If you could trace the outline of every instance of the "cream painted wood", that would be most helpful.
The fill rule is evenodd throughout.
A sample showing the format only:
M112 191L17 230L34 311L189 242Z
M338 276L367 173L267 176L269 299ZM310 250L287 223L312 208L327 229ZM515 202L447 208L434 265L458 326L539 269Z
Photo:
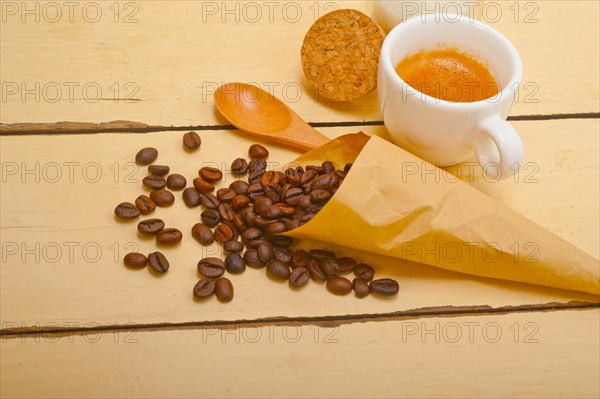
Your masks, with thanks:
M271 2L163 1L103 2L79 3L71 10L60 2L35 2L28 6L31 13L25 11L25 3L4 1L2 5L2 20L0 57L2 76L1 123L77 121L82 122L107 122L119 119L164 126L212 125L226 123L214 110L212 96L218 85L231 81L253 82L283 99L304 119L315 122L366 121L380 120L375 91L352 103L336 104L322 101L306 86L300 63L300 49L305 33L317 17L334 8L354 7L369 14L373 4L368 1L323 2L309 1ZM524 75L518 103L513 108L512 115L599 112L599 64L600 32L596 17L600 11L598 2L583 0L560 1L543 0L539 1L487 1L484 20L496 27L513 41L523 59Z
M123 255L134 248L146 253L156 250L155 241L137 236L136 223L124 223L114 220L113 209L121 201L131 201L144 192L140 182L146 171L131 164L138 149L150 145L159 148L158 162L170 165L173 172L183 173L190 182L202 165L215 165L226 169L233 158L245 155L251 139L236 131L202 131L203 145L197 153L185 153L181 143L182 131L141 134L1 136L2 179L1 202L2 266L0 270L0 314L4 329L46 326L64 327L68 323L108 325L115 323L151 323L317 316L394 312L427 307L488 305L494 307L578 300L598 302L596 296L465 276L368 254L341 250L375 266L381 275L399 278L401 293L391 300L332 296L319 284L311 284L295 293L287 285L268 281L263 270L248 269L243 275L231 276L237 293L231 304L222 304L215 300L197 303L192 299L192 289L198 278L195 265L204 255L219 254L218 247L202 247L191 238L190 229L199 219L200 209L186 209L177 193L174 207L158 209L151 217L161 217L168 226L181 228L185 237L179 247L163 249L171 264L170 272L157 278L146 270L134 271L126 269L121 262ZM525 172L519 175L519 181L487 182L478 179L473 184L569 241L597 257L599 251L598 168L598 120L562 120L558 121L516 122L529 150L528 161L539 165L535 183L524 183ZM271 151L269 162L274 168L292 160L300 153L268 144ZM349 132L348 128L329 128L320 130L330 138ZM365 129L370 133L384 134L384 128ZM580 140L569 140L575 131ZM227 175L223 184L230 184L231 176ZM306 243L321 248L325 244Z
M2 356L0 394L7 398L117 398L255 397L410 398L490 398L596 398L600 395L599 310L584 310L396 320L335 325L253 325L158 331L115 331L92 332L84 335L34 336L5 339L0 344Z

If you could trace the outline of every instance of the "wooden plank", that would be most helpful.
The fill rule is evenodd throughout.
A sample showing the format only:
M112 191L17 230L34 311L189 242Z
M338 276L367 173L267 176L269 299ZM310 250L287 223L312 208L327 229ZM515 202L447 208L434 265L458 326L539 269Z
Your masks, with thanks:
M597 398L600 394L599 311L594 309L583 311L563 311L544 313L519 313L502 315L410 319L337 325L319 324L268 325L262 324L167 331L108 331L77 334L34 336L3 339L0 348L2 354L0 395L7 398L166 397L246 397L423 398L453 397L458 398Z
M81 122L106 122L119 119L164 126L214 125L227 123L214 111L212 94L219 84L230 81L253 82L288 102L306 120L324 122L380 120L375 91L353 103L333 104L318 99L306 85L300 65L299 50L305 33L317 17L334 8L353 7L370 13L372 2L231 2L152 1L111 3L107 2L77 4L70 14L68 6L54 2L37 2L29 5L30 14L25 11L26 3L4 1L3 6L0 55L2 72L2 106L1 123L76 121ZM598 2L585 0L565 1L545 0L532 2L524 1L488 2L483 19L510 37L523 57L524 75L518 103L514 106L512 115L520 115L598 112L599 86L598 68L600 33L596 18L600 7ZM578 32L574 41L569 32Z
M466 276L406 263L396 260L348 250L341 251L374 265L380 275L399 279L402 289L398 296L390 300L375 298L334 297L318 284L310 284L299 292L292 292L286 285L267 281L264 270L247 270L243 275L231 277L238 293L231 304L222 304L214 300L196 304L191 297L192 288L197 280L196 262L209 254L220 254L218 246L202 247L190 237L189 230L199 219L200 209L187 209L181 202L179 193L175 205L155 212L167 225L180 228L186 237L177 248L163 250L173 265L167 275L157 278L146 270L132 271L120 264L124 253L136 248L145 253L157 250L154 241L137 237L135 223L122 223L114 220L113 209L117 203L134 199L143 192L140 182L146 171L131 164L137 149L150 145L159 148L158 162L169 164L174 172L182 173L191 180L200 166L211 163L226 169L233 158L246 155L251 140L236 132L202 131L203 145L197 153L185 153L181 145L181 132L163 132L142 134L0 136L3 181L0 195L2 236L2 266L0 270L0 313L3 328L28 328L51 323L95 323L101 325L116 323L174 323L204 321L383 313L438 306L501 306L573 301L597 301L597 297L577 293ZM540 164L535 184L507 181L497 183L478 181L474 184L571 242L597 257L599 250L598 169L598 119L514 123L524 136L529 160ZM270 166L277 167L291 161L299 153L270 144ZM320 129L331 138L348 132L347 128ZM305 243L309 246L336 248L333 244ZM370 133L385 134L382 127L366 129ZM227 174L222 184L229 184L232 178ZM580 140L569 140L575 131Z

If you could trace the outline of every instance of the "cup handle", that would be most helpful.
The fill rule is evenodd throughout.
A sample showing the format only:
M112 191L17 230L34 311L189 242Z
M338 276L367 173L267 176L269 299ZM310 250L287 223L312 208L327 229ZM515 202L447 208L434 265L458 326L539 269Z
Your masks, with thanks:
M523 145L518 133L510 123L498 116L493 116L480 123L479 130L474 139L473 146L475 154L486 175L493 179L502 179L510 176L521 168L524 157L524 150Z

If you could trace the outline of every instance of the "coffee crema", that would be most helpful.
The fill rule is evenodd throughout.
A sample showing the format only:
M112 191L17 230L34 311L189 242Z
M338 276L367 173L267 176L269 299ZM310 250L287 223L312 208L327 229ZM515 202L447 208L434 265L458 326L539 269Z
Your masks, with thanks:
M421 51L405 58L396 66L396 72L408 85L425 94L443 100L453 102L472 102L484 100L498 94L499 86L487 68L470 55L455 49L440 49L442 50Z

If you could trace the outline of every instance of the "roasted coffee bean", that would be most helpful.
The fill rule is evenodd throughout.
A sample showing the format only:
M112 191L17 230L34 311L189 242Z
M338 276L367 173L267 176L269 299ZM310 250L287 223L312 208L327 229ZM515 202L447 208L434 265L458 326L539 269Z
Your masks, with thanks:
M309 251L309 253L310 257L314 259L318 260L326 258L331 259L335 259L335 254L332 252L324 250L317 249L313 249Z
M261 197L256 199L253 205L253 209L255 213L263 215L261 214L266 211L267 208L273 205L273 201L270 199L266 197Z
M252 145L251 145L248 151L250 158L266 158L270 155L269 154L268 150L263 146L259 144L254 144Z
M267 163L265 159L261 158L255 158L250 161L248 165L248 168L250 172L255 172L261 175L264 173L267 167Z
M282 222L278 221L275 222L270 224L266 228L269 233L276 234L282 233L288 230L286 224Z
M170 171L170 167L166 165L157 165L153 164L148 166L148 171L150 175L154 175L161 176L167 175Z
M262 177L264 173L264 170L251 170L248 179L248 184L253 185L257 184L261 186L261 191L262 189L262 185L260 185Z
M224 302L228 302L232 300L234 295L234 291L233 286L230 280L226 278L222 277L217 279L215 283L215 294L219 301Z
M143 181L143 185L152 190L157 190L166 187L167 183L164 177L161 176L151 175L143 178L142 183Z
M114 212L117 217L124 219L131 219L136 218L140 215L141 211L133 204L129 202L120 203L115 209Z
M154 148L150 147L145 147L147 148L143 148L136 154L135 158L137 163L143 165L148 165L152 163L157 159L158 155L158 151Z
M180 242L183 237L182 232L175 228L167 228L160 231L156 236L156 240L159 244L166 245L174 245Z
M344 167L344 172L348 173L350 170L352 166L352 163L347 163Z
M221 217L218 211L214 209L205 209L201 214L201 219L203 223L210 227L215 227L221 221Z
M282 217L287 218L293 217L295 215L296 211L296 209L295 208L281 203L274 204L281 209L282 213Z
M281 195L279 194L280 188L279 186L274 184L270 184L264 191L265 196L269 198L275 203L279 202L281 199Z
M252 240L260 238L263 236L263 231L260 229L253 227L251 227L247 229L241 234L244 240Z
M337 267L339 273L343 275L352 272L357 263L353 258L347 257L341 257L336 259Z
M271 243L267 241L264 241L258 245L257 250L258 257L263 263L267 263L273 259L273 247Z
M191 187L188 187L183 191L182 196L183 201L187 207L196 207L200 205L201 201L201 195L199 191L195 188Z
M287 204L291 206L297 206L300 200L300 199L303 195L303 190L299 188L294 187L285 191L285 193L282 197L282 200Z
M215 283L213 280L205 279L200 279L193 289L194 296L198 298L205 298L210 296L214 294L215 288Z
M352 290L352 282L347 279L343 277L333 277L328 279L326 283L326 288L332 293L336 295L345 295L349 294Z
M247 227L245 224L243 217L241 213L235 213L233 217L232 222L234 226L238 231L238 233L240 233Z
M246 247L255 249L263 242L267 240L263 237L255 239L244 241L244 243Z
M164 255L160 252L153 252L148 255L148 265L155 271L159 273L166 273L170 266L168 261Z
M290 274L290 270L289 266L279 261L275 260L267 264L267 274L276 279L281 280L287 280Z
M238 234L236 230L232 225L228 224L229 222L222 223L215 229L214 234L215 240L220 243L223 244L228 241L237 239Z
M227 255L225 259L225 267L228 272L234 274L239 274L245 272L246 264L242 256L239 253L235 252Z
M353 271L355 275L355 276L367 282L371 281L374 278L375 272L374 268L369 265L363 263L359 263L354 267Z
M309 259L307 266L306 266L309 272L312 279L320 282L325 281L327 277L326 276L323 272L315 259Z
M225 203L221 203L218 207L218 212L221 218L221 220L232 222L235 215L234 211L229 204Z
M261 268L265 266L265 265L258 257L257 250L255 249L247 249L244 254L243 256L244 260L249 267L257 268Z
M156 205L162 207L169 206L173 204L175 200L174 195L169 191L164 189L160 189L150 193L150 198L154 201Z
M162 230L163 230L165 225L163 221L154 217L153 219L147 219L142 221L138 223L137 229L141 234L150 235L154 235L158 234Z
M266 209L261 215L262 216L268 219L277 219L283 216L283 212L281 208L275 205L272 205L267 208Z
M212 230L206 225L201 223L197 223L192 227L191 232L192 236L202 244L210 244L214 242L214 236Z
M331 173L335 171L336 170L334 165L329 161L326 161L322 163L322 169L324 174Z
M229 188L233 190L238 194L242 195L246 195L248 193L248 189L250 185L246 182L242 180L236 180L229 185Z
M300 184L301 186L305 186L318 176L317 172L313 170L307 170L301 175L300 180Z
M217 192L217 198L222 202L230 202L237 195L238 195L235 191L229 188L220 188Z
M270 238L270 241L275 247L286 248L292 245L293 243L293 239L294 238L286 236L278 235Z
M198 172L201 178L211 183L214 183L222 179L223 174L222 173L218 168L210 167L202 167Z
M197 190L203 193L209 193L213 192L215 188L212 184L205 180L200 177L194 179L192 183Z
M207 209L218 209L220 202L214 195L208 193L205 193L201 194L201 204Z
M172 174L168 176L167 181L167 187L172 190L179 190L184 189L187 183L187 181L184 176L183 176L179 174Z
M299 200L298 204L298 208L307 212L312 210L313 206L312 202L310 200L310 195L303 195Z
M290 220L285 222L288 231L299 227L300 225L300 221L298 220Z
M246 227L249 228L254 226L254 221L256 217L256 215L254 211L250 208L247 208L243 210L242 214Z
M147 257L144 255L140 253L133 252L125 255L123 261L126 266L132 268L142 268L146 266L147 262Z
M292 255L292 266L295 267L306 267L308 263L309 259L309 255L307 251L303 250L296 250Z
M292 255L291 251L287 248L284 248L274 247L273 252L273 258L280 261L281 262L287 264L291 264L292 260Z
M262 175L261 180L261 185L265 190L269 185L274 185L283 186L285 183L285 176L282 172L276 171L267 171Z
M334 189L339 187L341 181L336 175L332 173L328 173L317 177L310 183L310 190L312 191L322 189L320 190L325 190L330 192Z
M313 190L310 194L310 199L312 203L316 203L318 203L316 204L328 202L331 197L331 195L328 191L324 190L316 189L318 190Z
M352 286L356 296L360 298L366 297L369 293L370 292L368 283L364 280L358 277L353 279Z
M307 165L306 168L307 171L314 171L318 173L318 174L322 174L324 173L324 169L322 165Z
M240 252L244 249L244 245L240 242L235 240L231 240L226 242L223 246L223 249L228 252Z
M345 178L347 174L345 171L339 170L337 170L333 173L341 180L345 179ZM333 189L332 191L332 195L334 193Z
M145 195L141 195L135 200L135 204L142 214L147 214L151 213L156 209L156 205L153 200L149 197Z
M370 291L373 293L384 296L392 296L397 294L399 290L399 286L396 280L386 278L374 280L369 283Z
M246 173L248 169L248 164L246 160L242 158L238 158L233 161L231 165L231 169L233 174L242 175Z
M289 276L289 280L290 284L294 287L300 287L304 285L308 282L310 278L310 274L306 268L302 267L297 267L292 270Z
M265 196L264 191L261 186L260 183L256 183L249 186L247 194L248 197L255 201L259 198Z
M190 131L190 132L184 134L183 137L183 144L186 148L190 150L194 150L200 147L201 143L201 139L199 135L195 132L194 131Z
M338 264L336 260L336 259L327 258L323 258L318 260L317 261L320 268L328 278L339 276L341 274L338 268Z
M205 277L213 279L221 276L224 274L225 268L224 262L220 259L215 257L207 257L200 260L197 265L197 269L199 273Z
M231 201L231 207L234 209L240 209L246 207L250 202L250 198L245 195L236 195Z

